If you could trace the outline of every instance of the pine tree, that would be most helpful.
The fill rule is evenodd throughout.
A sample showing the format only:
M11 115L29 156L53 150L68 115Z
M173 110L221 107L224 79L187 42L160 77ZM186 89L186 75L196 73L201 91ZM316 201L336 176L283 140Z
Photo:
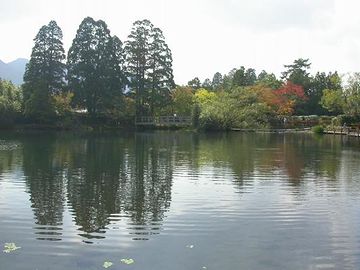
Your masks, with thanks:
M300 58L295 60L294 60L293 64L287 65L283 65L286 69L282 74L281 78L285 81L290 81L295 84L302 86L308 99L301 104L296 107L296 111L295 113L299 115L304 114L309 114L314 113L314 105L319 107L320 105L318 104L319 100L314 99L311 87L311 76L308 71L311 67L311 63L309 63L309 59L304 59Z
M51 22L47 25L42 26L34 40L35 44L32 50L32 54L24 75L24 83L23 87L25 107L25 114L35 118L44 120L49 115L53 113L53 108L51 102L51 96L60 93L64 90L65 82L65 65L64 63L65 55L62 42L62 31L55 21L49 21Z

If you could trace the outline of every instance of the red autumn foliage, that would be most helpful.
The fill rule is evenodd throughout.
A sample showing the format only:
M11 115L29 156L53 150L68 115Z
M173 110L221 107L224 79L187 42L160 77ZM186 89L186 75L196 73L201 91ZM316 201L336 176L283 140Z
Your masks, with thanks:
M272 108L277 114L282 115L290 115L294 113L295 107L298 103L307 99L306 95L305 95L303 87L295 84L289 81L278 89L274 90L267 88L261 87L255 88L262 100Z
M307 98L304 91L303 87L295 84L290 81L286 81L288 82L282 87L274 91L276 96L286 96L289 98L300 100L306 100Z
M285 85L278 89L273 91L274 95L274 99L272 101L273 105L277 108L277 113L281 115L290 115L294 113L294 111L295 107L298 102L305 101L307 98L304 91L303 87L299 85L297 85L289 81L285 84Z

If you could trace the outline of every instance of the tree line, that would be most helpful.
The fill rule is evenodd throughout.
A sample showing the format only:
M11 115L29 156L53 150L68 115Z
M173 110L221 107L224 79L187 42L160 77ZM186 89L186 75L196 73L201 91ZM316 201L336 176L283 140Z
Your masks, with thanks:
M3 123L22 118L31 123L54 123L77 125L78 116L85 117L93 122L117 124L134 123L135 116L177 115L192 116L196 126L206 128L227 129L233 127L271 127L273 123L291 115L335 115L344 114L358 121L360 114L360 73L354 73L345 80L336 72L317 72L314 76L309 73L311 64L309 59L297 59L291 64L285 66L280 78L263 70L258 75L255 69L242 66L224 74L216 72L211 79L207 78L202 82L196 77L183 86L175 85L172 66L172 53L166 42L162 31L147 20L135 21L125 43L112 34L104 21L87 17L81 23L66 55L62 42L63 32L54 20L41 27L35 38L30 60L26 68L23 85L19 89L9 82L0 80L0 109L2 113L0 121Z
M136 21L127 40L123 44L117 36L112 35L107 25L104 21L87 17L81 23L66 57L62 41L63 35L61 29L54 20L41 28L35 38L31 56L24 75L23 94L24 111L25 115L35 120L44 121L57 114L62 114L67 112L84 110L92 117L122 118L125 113L126 103L134 102L136 114L141 115L154 113L156 107L161 106L169 100L170 91L174 86L171 51L167 45L162 31L156 27L148 20Z
M217 71L211 79L207 78L202 83L197 76L188 82L186 86L179 87L173 92L175 107L178 112L187 114L192 110L198 117L197 122L202 128L217 129L227 129L235 127L244 128L270 128L280 124L288 117L294 115L306 116L315 115L342 116L338 122L360 122L360 73L347 74L346 76L341 76L336 72L318 72L313 76L309 72L311 66L310 59L295 59L292 64L284 65L284 70L278 79L275 74L262 71L258 74L255 69L242 67L233 69L224 75ZM192 106L185 106L192 100Z

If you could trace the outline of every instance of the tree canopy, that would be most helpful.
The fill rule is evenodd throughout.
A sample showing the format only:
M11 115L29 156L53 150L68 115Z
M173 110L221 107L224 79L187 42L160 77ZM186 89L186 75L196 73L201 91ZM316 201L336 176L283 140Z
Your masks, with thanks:
M69 89L74 92L74 102L77 107L85 107L90 115L94 116L102 114L108 114L115 108L121 105L121 99L127 80L122 68L124 62L122 48L122 42L115 36L111 36L110 31L103 20L96 21L92 18L86 17L80 25L75 38L69 50L67 63L68 73Z
M25 107L25 114L32 117L42 119L47 118L47 115L53 114L53 110L51 102L51 96L63 92L65 85L65 66L64 62L65 58L65 53L62 42L63 35L61 29L55 21L50 21L48 25L42 26L39 31L34 40L34 45L29 63L27 64L24 76L24 82L23 87Z
M172 56L171 51L165 41L164 35L160 29L155 27L149 20L135 21L127 41L125 43L125 49L126 67L127 75L130 79L130 87L136 98L136 111L137 115L155 114L155 109L161 106L165 106L170 101L170 90L175 86L172 67Z
M22 107L22 95L21 90L17 87L10 81L2 80L0 77L0 126L11 124L15 120L13 119L20 115Z
M216 72L202 81L198 77L194 77L184 86L176 86L174 81L172 53L161 30L146 19L135 21L124 44L117 36L113 35L104 21L86 17L80 24L67 55L67 63L62 42L63 35L61 29L54 20L41 27L35 38L30 60L27 66L21 91L9 82L0 80L0 111L5 115L9 114L17 116L20 110L28 119L38 122L48 122L85 116L92 120L105 120L110 119L117 124L121 122L134 123L135 116L154 116L176 114L185 116L196 115L196 122L205 127L227 129L233 127L267 127L272 122L291 115L336 115L341 113L356 118L360 118L360 74L355 73L348 76L347 84L343 84L342 77L336 72L310 74L311 60L304 58L295 59L292 64L284 65L284 70L279 78L273 73L263 70L257 75L255 68L242 66L232 69L227 73Z

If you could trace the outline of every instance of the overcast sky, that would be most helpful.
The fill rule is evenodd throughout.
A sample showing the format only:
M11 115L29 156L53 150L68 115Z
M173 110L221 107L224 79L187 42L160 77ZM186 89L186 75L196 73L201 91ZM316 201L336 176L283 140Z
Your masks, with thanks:
M83 18L88 16L105 21L112 33L116 35L124 42L130 31L132 24L135 20L147 18L156 26L163 30L167 42L173 54L173 65L176 83L183 84L197 75L202 81L207 77L211 78L215 72L227 73L230 69L242 66L255 68L258 74L262 69L279 74L283 69L283 65L292 63L297 58L310 58L312 65L312 72L337 70L342 73L360 71L360 1L356 0L100 0L57 0L0 0L0 31L1 35L0 50L0 59L7 62L20 57L29 59L33 43L33 39L41 26L54 19L63 30L65 50L69 48L79 25Z

